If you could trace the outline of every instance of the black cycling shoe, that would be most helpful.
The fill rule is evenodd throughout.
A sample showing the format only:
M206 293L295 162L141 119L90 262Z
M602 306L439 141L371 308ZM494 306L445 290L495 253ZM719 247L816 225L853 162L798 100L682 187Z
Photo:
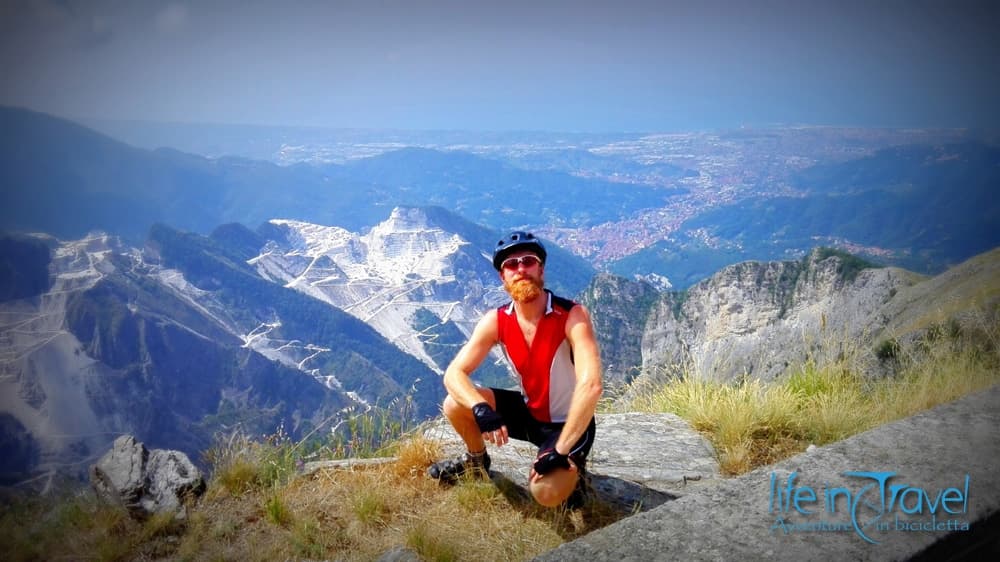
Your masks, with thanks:
M428 476L441 482L454 483L466 474L478 478L485 479L489 477L490 457L486 452L480 457L475 457L467 453L465 453L454 459L443 460L433 464L427 469Z

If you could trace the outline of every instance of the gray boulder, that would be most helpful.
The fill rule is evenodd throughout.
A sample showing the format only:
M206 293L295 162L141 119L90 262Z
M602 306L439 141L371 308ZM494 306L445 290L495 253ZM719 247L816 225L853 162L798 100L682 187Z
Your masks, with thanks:
M991 388L808 452L687 494L677 500L606 526L537 557L541 561L585 560L589 562L660 561L746 561L766 560L787 561L996 560L1000 549L1000 471L996 470L1000 451L1000 384ZM804 489L814 490L817 503L782 507L772 480L789 485L791 474L797 474L795 498ZM948 489L964 498L963 507L951 510L931 503ZM892 475L880 503L873 477L858 477L858 470ZM905 490L901 495L922 495L923 504L900 500L897 505L883 503L896 485ZM852 506L829 499L825 490L844 490L855 499Z
M206 488L204 477L184 453L172 450L149 450L131 435L125 435L115 440L112 447L90 470L90 484L102 501L123 506L134 519L144 519L154 514L169 512L181 518L186 516L184 499L200 496Z
M719 481L719 469L713 447L684 420L673 414L622 413L597 415L597 432L587 467L591 485L598 500L627 512L648 510L692 491ZM499 484L512 484L527 494L528 474L538 448L527 442L512 440L502 447L488 445L493 480ZM465 446L446 419L439 418L424 428L423 437L442 443L446 458L465 452Z

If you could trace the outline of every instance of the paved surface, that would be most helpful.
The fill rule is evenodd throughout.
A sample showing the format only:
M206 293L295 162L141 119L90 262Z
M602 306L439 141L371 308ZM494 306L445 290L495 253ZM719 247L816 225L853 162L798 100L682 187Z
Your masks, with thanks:
M693 560L881 560L999 559L1000 549L1000 386L965 398L741 476L704 487L556 548L537 559L554 561ZM792 497L798 494L799 508L812 513L799 513L791 502L785 507L789 479L794 472ZM896 485L896 504L884 507L881 498L890 498ZM832 490L836 512L827 511ZM886 479L885 494L880 493L879 479ZM848 472L871 472L869 476L844 474Z

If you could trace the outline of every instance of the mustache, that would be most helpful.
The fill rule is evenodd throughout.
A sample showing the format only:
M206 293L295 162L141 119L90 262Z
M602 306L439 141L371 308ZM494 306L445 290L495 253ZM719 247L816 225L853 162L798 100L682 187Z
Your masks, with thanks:
M529 276L522 276L512 279L510 282L511 285L524 284L540 285L540 280L536 279Z

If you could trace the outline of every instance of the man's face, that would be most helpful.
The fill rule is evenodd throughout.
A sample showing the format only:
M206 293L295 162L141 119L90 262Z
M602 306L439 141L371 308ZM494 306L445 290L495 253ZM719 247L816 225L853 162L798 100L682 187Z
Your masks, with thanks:
M529 302L541 296L544 286L544 267L537 255L529 251L521 251L510 254L503 262L499 273L505 288L513 300L520 303Z

